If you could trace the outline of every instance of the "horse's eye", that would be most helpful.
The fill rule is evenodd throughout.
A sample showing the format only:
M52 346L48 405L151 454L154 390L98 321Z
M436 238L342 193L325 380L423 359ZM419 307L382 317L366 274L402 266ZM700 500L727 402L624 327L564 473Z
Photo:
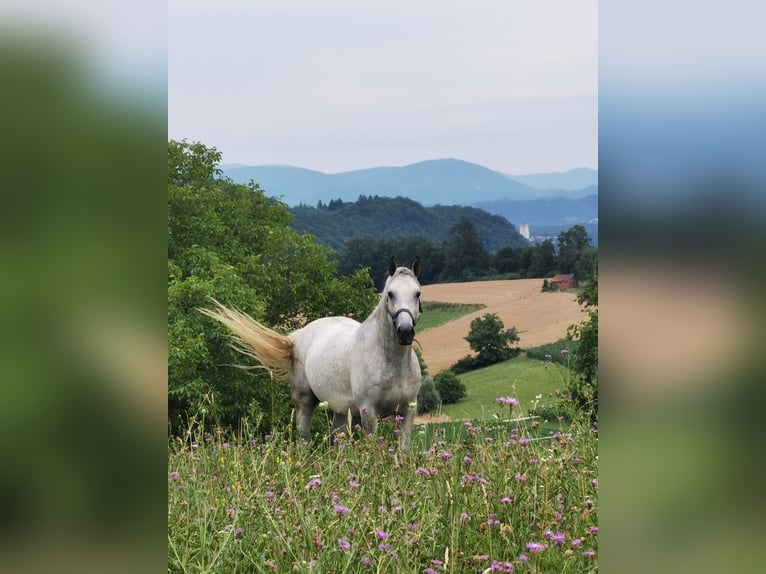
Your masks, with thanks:
M387 294L389 299L392 300L393 300L394 296L394 293L392 292L388 292L388 294Z
M415 298L420 298L421 294L421 293L419 290L418 292L416 292L415 296L417 297Z

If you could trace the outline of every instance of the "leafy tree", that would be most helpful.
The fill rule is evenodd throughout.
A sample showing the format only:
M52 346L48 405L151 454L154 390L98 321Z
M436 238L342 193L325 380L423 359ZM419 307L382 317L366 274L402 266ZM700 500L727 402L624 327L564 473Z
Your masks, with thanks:
M439 393L435 386L434 380L429 376L425 375L423 378L417 399L417 413L422 414L434 411L439 407L442 401Z
M577 375L570 385L569 389L575 406L586 412L595 420L598 413L598 269L596 264L586 286L578 296L578 303L583 306L589 317L587 321L571 326L568 331L568 336L580 342L577 351L574 355L572 368Z
M473 222L466 217L462 217L450 230L450 236L446 246L445 262L441 277L442 280L468 280L485 274L489 266L489 255Z
M229 347L229 333L220 325L199 313L197 308L209 306L209 296L245 312L264 323L286 331L324 315L348 315L363 319L376 303L376 295L369 275L365 270L346 277L335 278L336 265L329 259L327 250L289 228L291 216L283 204L266 196L257 184L238 185L228 180L215 178L220 153L199 143L178 142L170 140L168 146L168 403L171 431L180 432L187 416L199 414L224 425L235 426L244 415L261 421L262 429L289 420L290 403L287 385L273 384L263 370L247 371L230 366L245 363L244 358Z
M577 266L578 262L590 245L590 239L583 225L575 225L567 230L559 233L557 241L558 249L558 257L557 266L560 273L578 273ZM591 269L585 269L588 273L578 276L581 278L587 277Z
M446 370L437 374L434 378L434 382L443 404L450 404L456 403L467 395L465 384L459 379L455 373L450 370Z
M556 258L554 246L552 240L548 239L535 246L534 246L529 268L526 275L533 277L544 277L550 274L555 270L556 264Z
M486 313L483 317L475 319L471 322L469 335L464 339L469 342L470 348L478 354L479 366L485 366L504 361L518 354L518 349L510 348L512 343L520 341L515 327L505 330L502 320L494 313Z

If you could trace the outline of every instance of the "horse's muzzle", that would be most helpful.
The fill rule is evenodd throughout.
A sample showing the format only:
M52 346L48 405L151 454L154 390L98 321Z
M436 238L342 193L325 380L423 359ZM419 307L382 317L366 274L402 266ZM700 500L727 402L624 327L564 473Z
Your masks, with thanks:
M396 328L397 339L400 345L411 345L414 339L415 331L413 326L401 326Z
M415 335L415 319L412 313L407 308L402 308L392 314L392 317L396 331L397 339L400 345L411 345Z

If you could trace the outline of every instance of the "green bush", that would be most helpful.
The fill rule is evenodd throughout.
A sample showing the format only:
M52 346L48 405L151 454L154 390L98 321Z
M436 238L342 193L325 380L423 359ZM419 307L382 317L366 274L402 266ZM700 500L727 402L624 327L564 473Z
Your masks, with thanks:
M564 366L570 365L573 359L578 353L580 344L579 341L566 338L562 338L555 342L527 349L525 354L528 358L535 359L542 361L549 361L558 363ZM562 353L565 349L568 352Z
M434 411L440 406L442 400L438 391L435 386L434 381L431 377L426 375L423 378L417 399L417 414L422 414Z
M458 378L454 372L448 370L438 373L434 379L436 389L439 393L444 404L454 404L467 395L466 387L462 381Z

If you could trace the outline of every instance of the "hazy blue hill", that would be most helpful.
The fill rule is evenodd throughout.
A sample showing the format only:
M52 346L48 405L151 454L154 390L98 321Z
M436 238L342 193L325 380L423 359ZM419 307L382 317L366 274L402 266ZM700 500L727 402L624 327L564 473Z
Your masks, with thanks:
M289 166L223 167L224 175L239 183L246 183L254 179L270 196L281 197L290 207L302 204L315 205L321 199L325 204L334 198L348 202L354 201L361 195L387 197L406 196L424 205L447 204L463 205L476 201L502 198L527 199L541 196L540 191L480 165L456 159L439 159L425 161L401 167L381 167L330 174Z
M341 173L334 176L344 183L347 189L353 189L365 195L394 196L403 196L411 198L424 205L447 204L465 205L472 199L478 197L486 200L508 196L520 198L536 196L540 193L526 185L511 181L502 174L479 165L456 159L438 159L425 161L397 168L375 168Z
M593 222L598 218L598 197L593 191L594 187L591 194L580 198L542 198L522 201L505 199L493 201L475 202L474 206L485 210L490 213L500 215L517 224L535 224L539 225L588 223Z
M540 190L559 190L572 191L598 185L598 171L588 168L576 168L565 172L558 172L522 175L514 175L508 174L507 177L515 181Z
M259 184L266 194L273 197L280 197L289 205L296 205L301 203L316 204L317 200L317 194L323 194L325 189L331 188L330 181L332 176L321 172L293 166L276 165L222 167L224 174L237 183L245 184L252 180Z
M411 199L402 197L366 197L352 203L333 202L329 207L318 208L305 205L290 208L295 218L292 225L298 232L312 234L319 243L337 250L341 250L347 240L354 237L371 236L377 238L407 236L419 236L442 242L448 240L450 228L462 217L467 217L473 222L485 245L490 251L506 245L516 246L526 244L525 240L508 220L477 208L461 206L436 206L426 207Z

